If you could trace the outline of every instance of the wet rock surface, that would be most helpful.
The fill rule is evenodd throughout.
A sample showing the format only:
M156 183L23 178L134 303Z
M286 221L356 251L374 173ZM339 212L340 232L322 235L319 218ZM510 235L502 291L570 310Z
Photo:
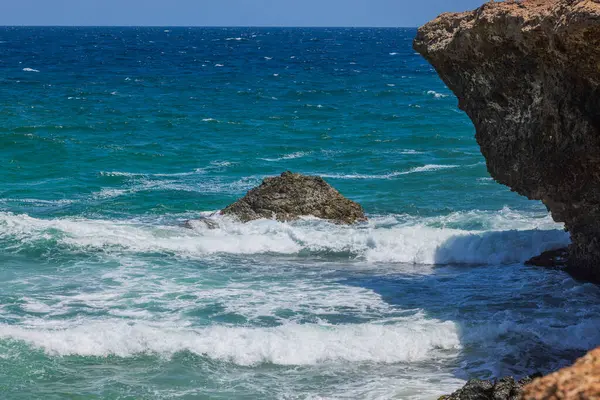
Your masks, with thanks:
M314 176L307 176L287 171L276 177L271 177L264 179L261 185L251 190L241 199L230 205L221 211L222 214L237 217L242 223L262 218L273 219L281 221L288 221L295 220L303 216L312 216L342 224L349 224L367 220L362 207L357 203L347 199L320 177Z
M538 256L536 256L525 262L526 265L539 266L553 268L562 268L566 267L568 260L568 248L562 248L560 249L552 250L545 252Z
M516 400L521 399L524 386L532 382L533 377L527 377L517 381L511 377L506 377L496 381L472 379L468 381L462 388L450 395L440 397L439 400Z
M468 114L476 127L476 138L486 159L489 172L496 180L528 198L541 200L551 212L555 221L564 222L572 237L568 263L570 272L580 279L600 281L600 0L526 0L522 1L489 2L472 12L444 14L419 29L414 46L435 68L446 84L458 97L459 107Z

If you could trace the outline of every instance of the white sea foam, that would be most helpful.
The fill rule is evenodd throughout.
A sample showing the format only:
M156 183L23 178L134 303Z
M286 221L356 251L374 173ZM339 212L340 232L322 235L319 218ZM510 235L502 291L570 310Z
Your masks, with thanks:
M4 199L0 199L0 203L21 203L30 204L36 206L43 206L66 205L71 204L75 202L75 200L65 199L53 200L35 199L23 198L25 199L11 198L6 198Z
M44 303L30 298L23 298L24 304L21 305L21 308L29 312L38 313L48 313L52 311L52 307L51 307Z
M271 162L275 162L285 160L301 158L310 154L310 152L305 152L299 151L301 152L296 152L288 154L286 154L276 158L259 158L262 160Z
M139 192L168 190L169 191L192 192L201 191L200 186L196 186L183 183L178 183L171 180L150 180L142 175L138 175L140 177L135 184L127 188L104 188L97 192L92 193L91 196L94 199L106 199L124 196L134 194ZM162 176L184 176L190 174L188 173L176 174L178 175L166 174ZM132 173L131 177L135 177L136 175Z
M23 68L23 71L28 72L40 72L39 70L31 68Z
M209 169L209 167L197 169L191 172L155 174L133 173L118 172L118 171L104 173L105 176L123 176L131 179L131 184L127 187L111 188L104 188L97 192L91 194L92 199L105 199L130 195L142 192L157 191L172 191L187 192L210 193L234 193L238 194L246 191L259 184L265 176L251 176L242 178L232 182L220 180L219 178L209 178L197 180L190 182L181 179L189 176L205 174ZM226 165L215 165L210 167L210 170L217 170L226 168ZM161 179L159 178L174 178L172 179Z
M438 93L432 90L427 91L427 94L434 96L436 98L441 98L448 97L448 95L444 94Z
M112 198L124 195L125 194L130 193L130 191L126 189L113 189L105 188L97 192L93 193L92 197L96 199L105 199Z
M240 37L230 37L225 39L226 41L230 41L234 40L235 41L240 41L244 39Z
M118 320L105 320L96 322L90 321L65 328L26 327L0 324L0 338L23 341L41 349L51 355L108 356L130 357L139 354L155 354L168 357L178 352L185 351L217 360L230 362L240 365L254 365L262 363L271 363L281 365L310 365L333 362L366 362L389 363L420 361L441 356L440 350L459 350L460 345L456 326L452 323L435 320L423 320L419 323L408 326L393 324L324 325L310 324L290 324L269 328L213 326L205 328L174 327L156 324L142 323L129 324Z
M391 56L396 55L399 53L395 52L390 52L389 55L393 55Z
M494 341L499 337L509 334L513 335L520 334L532 336L541 343L556 349L568 350L573 349L586 350L597 347L600 343L597 333L600 326L600 317L582 318L579 322L572 324L566 323L555 317L565 310L555 310L555 314L544 318L539 316L536 321L529 323L521 322L518 315L512 315L512 311L508 310L499 316L495 316L486 324L474 327L464 333L464 342L479 342ZM564 340L567 336L571 340ZM570 310L576 313L577 310Z
M399 154L408 155L421 154L425 154L425 152L418 151L413 149L405 149L398 152Z
M522 262L539 253L568 244L569 236L549 219L532 218L524 215L517 217L509 214L479 212L472 216L462 213L430 219L417 219L413 217L387 217L380 220L374 217L369 224L353 226L340 226L313 219L291 223L263 220L242 224L223 217L215 216L219 229L186 229L175 226L149 225L133 221L94 220L81 218L36 219L26 215L0 213L0 238L16 238L24 243L34 242L53 235L59 244L83 250L94 249L106 252L164 252L183 257L201 257L215 253L243 254L278 253L282 254L327 253L342 254L372 262L396 262L420 264L505 264ZM470 231L459 228L479 219L486 221L485 231Z
M429 164L419 167L415 167L405 171L398 171L392 172L385 174L318 174L324 178L347 179L390 179L396 177L415 173L428 172L447 169L459 168L459 165L448 165ZM411 154L416 154L414 153L408 153Z
M135 173L116 171L101 171L100 174L102 176L114 176L129 177L146 176L146 174L142 173Z
M101 171L100 176L109 176L133 178L143 178L154 177L158 178L167 177L182 177L203 174L209 171L220 170L235 164L234 162L226 161L212 161L206 167L197 168L192 171L169 173L155 173L135 172L113 171Z
M248 285L247 281L232 281L222 286L215 286L207 282L198 281L197 271L179 269L175 275L171 271L157 270L155 266L121 257L118 262L122 265L117 269L110 270L97 277L88 277L93 280L109 280L112 284L103 287L101 291L70 293L54 293L41 299L22 297L21 309L44 314L44 318L50 318L64 315L84 307L96 310L106 310L109 314L139 320L163 320L175 325L189 321L189 311L217 304L222 308L222 314L240 315L252 322L267 317L285 323L294 321L301 322L309 315L321 317L351 313L362 318L377 319L394 312L394 308L373 290L344 284L330 278L310 276L301 278L279 275L279 271L257 271L257 277L264 278L267 274L279 276L265 284ZM14 317L30 325L37 325L38 320L23 321L24 315ZM148 304L157 305L152 312L144 307ZM137 293L134 300L131 296L132 292ZM49 319L44 319L42 323L47 324Z

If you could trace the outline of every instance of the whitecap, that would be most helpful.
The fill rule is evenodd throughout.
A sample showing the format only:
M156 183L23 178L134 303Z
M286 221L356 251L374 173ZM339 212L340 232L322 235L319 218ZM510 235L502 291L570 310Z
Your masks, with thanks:
M291 154L286 154L276 158L258 158L265 161L274 162L285 160L295 159L304 157L310 154L310 152L306 152L298 151L300 152L289 153Z
M444 98L449 96L445 94L438 93L432 90L427 91L427 94L434 96L436 98Z
M99 191L92 194L92 198L97 199L107 199L121 196L125 194L130 193L130 190L126 189L104 188Z
M391 179L399 176L417 173L425 172L429 172L448 169L459 168L459 165L447 165L430 164L419 167L415 167L405 171L397 171L384 174L316 174L324 178L343 179ZM409 152L408 154L417 154Z
M0 325L0 337L25 342L53 356L66 356L71 355L105 357L109 356L130 357L142 354L154 354L170 357L179 352L184 351L222 361L248 366L269 363L280 365L312 365L336 362L366 362L389 363L422 361L445 356L444 352L460 350L460 343L455 323L436 320L423 320L416 324L366 324L344 325L290 324L269 328L215 326L199 328L180 327L146 323L127 323L116 320L95 321L89 321L62 329Z
M407 155L424 154L425 154L425 152L421 152L413 149L405 149L398 152L400 154Z
M23 71L28 72L40 72L39 70L31 68L23 68Z
M40 219L4 212L0 213L0 238L16 239L22 243L46 241L50 234L58 244L85 251L92 249L110 253L151 253L162 252L182 257L201 258L210 254L255 254L268 253L291 254L338 254L371 262L397 262L426 265L441 264L506 264L522 262L544 251L569 245L569 235L550 219L542 219L508 210L501 212L460 213L428 220L403 217L392 223L374 218L367 224L341 226L312 218L292 223L285 223L269 220L258 220L243 224L218 215L211 216L219 225L219 229L187 229L176 226L148 225L135 221L98 220L79 218ZM474 223L481 225L487 231L463 229ZM109 190L104 196L113 195Z
M76 201L68 199L52 200L37 199L25 198L21 199L17 198L6 198L4 199L0 199L0 202L6 203L9 202L23 203L27 204L31 204L35 206L48 206L59 205L59 206L71 204Z

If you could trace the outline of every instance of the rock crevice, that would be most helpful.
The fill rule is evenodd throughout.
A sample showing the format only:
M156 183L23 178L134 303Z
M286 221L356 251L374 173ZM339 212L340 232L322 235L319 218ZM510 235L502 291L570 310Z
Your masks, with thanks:
M579 277L600 282L600 0L528 0L524 1L490 2L471 12L444 14L419 29L414 46L435 68L442 79L458 98L460 106L475 124L477 141L486 160L489 172L498 182L531 199L542 200L557 221L564 222L573 239L569 252L569 271Z

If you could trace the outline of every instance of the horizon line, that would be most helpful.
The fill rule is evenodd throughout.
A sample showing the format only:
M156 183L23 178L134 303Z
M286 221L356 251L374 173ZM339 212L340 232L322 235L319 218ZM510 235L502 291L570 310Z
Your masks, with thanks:
M0 24L0 28L25 28L29 27L46 28L52 27L73 28L310 28L314 29L318 28L327 29L337 29L341 28L346 29L414 29L419 27L417 26L349 26L303 25L66 25L58 24L40 25L34 24L6 25Z

